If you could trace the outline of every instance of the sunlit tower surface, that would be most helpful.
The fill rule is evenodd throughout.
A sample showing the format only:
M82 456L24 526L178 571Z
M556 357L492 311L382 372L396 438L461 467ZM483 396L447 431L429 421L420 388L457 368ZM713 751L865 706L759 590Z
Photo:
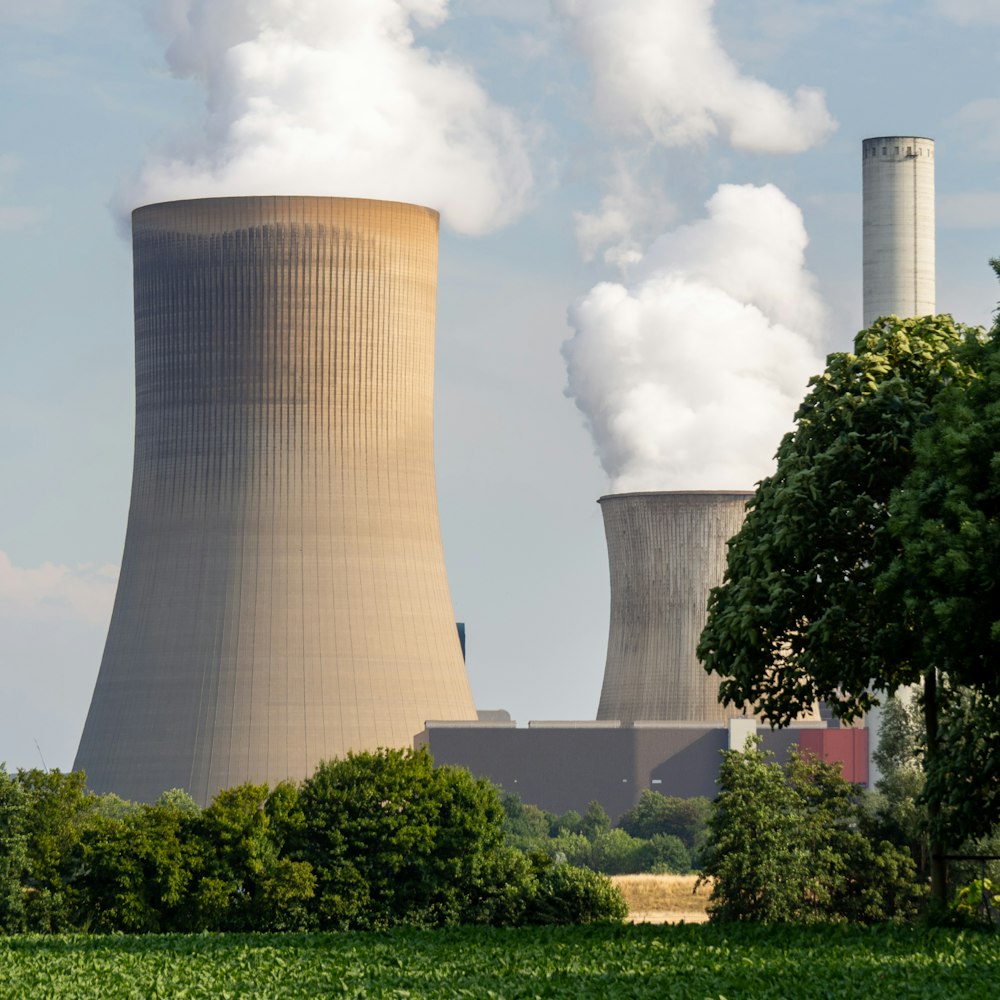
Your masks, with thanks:
M863 324L866 329L880 316L892 314L905 318L935 313L935 223L934 140L906 135L863 139Z
M304 777L322 760L380 746L408 747L428 719L476 719L452 610L440 538L435 482L432 419L438 215L430 209L399 203L312 197L249 197L190 200L146 206L133 212L136 364L136 429L132 493L121 575L105 651L75 766L87 771L90 788L148 802L170 787L187 788L200 803L234 783Z

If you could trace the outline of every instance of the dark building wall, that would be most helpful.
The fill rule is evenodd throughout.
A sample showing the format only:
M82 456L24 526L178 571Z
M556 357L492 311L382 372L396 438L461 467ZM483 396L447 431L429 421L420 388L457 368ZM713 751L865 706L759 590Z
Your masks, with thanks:
M503 790L551 812L584 811L591 801L599 801L614 821L635 805L645 788L670 796L715 798L722 751L729 747L729 730L718 726L693 726L614 728L452 726L429 726L416 742L429 748L436 763L462 766L500 786ZM770 730L758 729L763 749L773 752L778 760L786 759L789 747L795 743L825 759L846 760L845 775L851 781L867 781L867 772L859 779L861 762L866 761L867 732L863 730L805 729Z
M432 727L422 735L437 763L460 765L526 801L558 814L573 809L583 812L591 801L598 800L614 820L635 804L644 789L650 788L668 795L714 797L720 751L727 746L727 730L717 727L664 729L586 728L524 728Z

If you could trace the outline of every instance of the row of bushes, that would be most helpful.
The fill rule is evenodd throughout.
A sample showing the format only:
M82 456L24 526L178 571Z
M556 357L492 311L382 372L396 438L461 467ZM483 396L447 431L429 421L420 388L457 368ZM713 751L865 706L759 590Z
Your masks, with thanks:
M403 923L416 925L569 923L623 919L627 911L621 895L602 875L508 846L504 839L504 812L496 788L458 768L434 766L427 752L384 750L324 763L302 784L243 785L222 792L203 810L182 792L167 793L156 805L138 805L86 792L82 773L22 771L10 776L0 768L0 930L166 932L381 928Z
M708 799L701 797L687 799L665 796L654 790L645 790L636 806L622 815L614 829L607 813L599 803L593 801L583 815L573 811L557 815L521 802L516 796L504 795L505 827L508 843L523 850L542 853L557 861L563 861L609 875L641 873L686 873L698 869L712 807Z

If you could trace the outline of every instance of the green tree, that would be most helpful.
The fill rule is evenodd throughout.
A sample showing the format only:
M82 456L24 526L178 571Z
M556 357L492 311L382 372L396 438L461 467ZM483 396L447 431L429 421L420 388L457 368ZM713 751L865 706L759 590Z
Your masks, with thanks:
M578 811L574 810L569 810L564 813L554 817L550 829L550 836L555 837L561 832L577 834L581 834L582 817Z
M599 837L608 833L611 829L611 823L609 815L599 802L592 800L581 818L578 832L584 836L593 843Z
M923 682L928 751L936 749L938 665L921 641L922 615L880 578L899 556L901 545L890 529L890 500L914 467L913 444L916 433L932 421L936 397L948 386L969 387L980 375L982 330L961 326L946 315L903 320L888 316L856 336L854 353L831 354L824 372L811 380L808 394L796 413L796 427L779 444L776 472L758 485L742 529L730 543L725 581L710 594L708 620L698 648L704 667L721 675L720 696L725 704L750 705L775 725L786 725L821 699L842 719L852 720L901 686ZM940 861L931 868L937 895L945 895L944 869Z
M666 873L681 874L689 872L695 867L694 858L680 838L671 834L656 834L645 842L646 846L644 853L646 859L640 871L653 872L662 874Z
M704 874L714 880L710 904L712 921L800 921L845 920L870 922L913 916L921 895L910 854L886 841L872 841L861 831L858 790L843 779L838 766L826 763L809 754L793 753L786 768L761 750L755 737L743 751L726 751L719 777L720 791L709 825L710 837L704 853Z
M927 781L925 796L930 808L930 825L935 838L955 844L967 836L985 836L1000 820L1000 672L995 668L1000 652L1000 588L996 568L1000 560L1000 327L995 327L993 338L968 349L983 377L960 390L950 386L935 400L933 421L914 438L914 466L890 503L891 533L900 549L899 557L882 575L881 586L899 600L920 624L919 633L926 657L940 668L939 696L940 714L938 733L928 732ZM1000 261L992 262L1000 274Z
M28 927L33 930L52 931L68 929L71 918L67 893L73 876L71 860L75 849L88 826L93 822L96 808L96 797L86 791L84 773L27 769L18 771L17 780L24 792L26 810L24 823L28 833L28 869L25 881Z
M202 862L192 893L191 929L247 931L279 931L304 929L309 923L307 904L314 894L315 880L310 864L282 857L283 841L280 824L275 824L268 806L271 796L267 786L247 784L221 791L200 815L192 834L201 841ZM287 784L276 795L283 797L287 792Z
M164 804L146 805L119 818L100 816L86 828L73 853L74 866L77 872L72 884L74 925L82 930L111 931L141 933L189 930L191 892L204 860L200 843L192 831L199 817L169 802Z
M619 889L604 875L568 864L556 864L542 872L539 878L538 890L529 903L526 918L530 924L579 924L611 922L620 924L628 914L628 907Z
M908 848L922 878L930 872L926 828L927 812L922 802L924 775L921 766L923 735L923 725L918 706L904 702L896 697L890 697L883 704L877 745L872 754L872 758L880 773L873 790L869 791L863 801L863 823L869 835Z
M705 877L713 880L709 911L712 921L788 921L800 916L809 867L806 848L800 843L797 830L801 818L800 802L772 755L761 752L757 739L749 740L744 751L724 751L718 782L720 789L709 825L709 839L702 854Z
M26 824L27 806L25 792L16 778L7 773L5 765L0 764L0 933L11 934L25 930L24 881L28 868L28 841Z
M550 835L550 829L557 817L535 805L523 803L517 795L506 793L501 796L501 803L504 810L504 832L508 845L524 851L545 851Z
M710 801L704 797L685 798L666 796L656 790L646 789L642 793L637 804L620 817L618 825L632 836L648 839L658 835L670 835L679 838L689 851L696 850L703 841L712 807Z

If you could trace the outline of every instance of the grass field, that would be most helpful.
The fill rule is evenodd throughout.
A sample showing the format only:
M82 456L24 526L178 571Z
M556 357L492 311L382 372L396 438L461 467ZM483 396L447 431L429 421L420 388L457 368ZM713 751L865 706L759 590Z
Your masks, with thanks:
M629 920L634 923L704 923L708 918L706 908L711 888L709 884L704 884L696 889L698 875L660 875L642 874L613 876L611 880L621 891L629 907Z
M504 930L469 928L441 931L398 930L383 934L239 935L100 937L23 937L0 939L0 998L233 998L336 997L421 1000L463 998L661 998L763 998L892 998L898 1000L937 998L995 998L1000 980L1000 937L980 933L909 928L789 927L686 925L605 926Z

